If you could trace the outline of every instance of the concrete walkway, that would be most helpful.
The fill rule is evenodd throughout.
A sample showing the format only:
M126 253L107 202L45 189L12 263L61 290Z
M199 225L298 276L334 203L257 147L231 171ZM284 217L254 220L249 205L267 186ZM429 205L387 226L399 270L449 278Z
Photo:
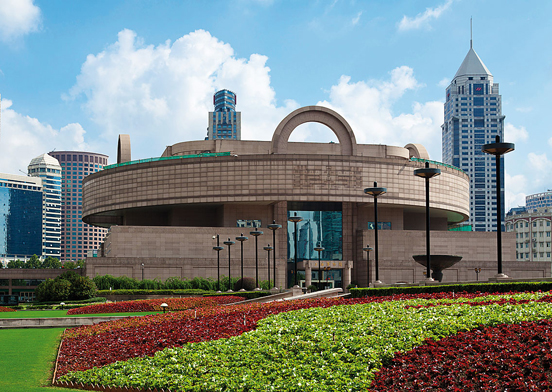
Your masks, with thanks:
M29 328L67 328L85 325L91 325L106 321L110 321L127 317L130 316L102 316L100 317L93 316L89 317L71 317L49 318L18 318L0 319L0 329Z

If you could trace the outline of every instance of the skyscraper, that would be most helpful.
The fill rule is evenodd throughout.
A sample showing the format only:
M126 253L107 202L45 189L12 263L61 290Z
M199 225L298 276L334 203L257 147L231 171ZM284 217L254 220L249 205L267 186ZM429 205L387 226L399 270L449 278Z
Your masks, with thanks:
M504 117L501 110L501 97L499 93L499 85L493 81L493 76L476 53L470 40L470 49L452 81L446 90L446 101L444 111L444 123L442 127L442 156L443 162L461 168L470 176L470 216L468 222L475 231L496 231L496 219L497 203L495 190L496 184L496 178L495 157L482 152L482 145L489 143L494 143L496 134L503 140L504 128ZM504 213L504 190L502 185L501 191L502 209ZM500 184L504 184L503 177L504 169L502 169ZM502 156L501 167L504 168Z
M223 89L215 93L213 99L213 103L215 108L214 112L209 112L208 127L208 131L207 140L218 139L226 139L241 140L241 112L236 112L235 107L237 103L237 99L236 94L231 91Z
M39 256L42 254L43 203L42 182L41 178L33 178L25 176L5 174L0 174L0 262L4 263L14 258L27 258L35 254Z
M42 179L43 195L43 206L42 210L43 220L42 243L42 250L41 254L45 257L51 256L59 259L61 254L61 231L60 227L61 213L61 167L56 159L46 153L32 159L28 167L28 174L32 177L37 177Z
M48 153L59 161L62 169L61 227L61 261L76 261L86 258L88 250L97 249L108 230L85 224L82 220L82 180L85 176L101 170L107 163L107 155L78 151L56 151Z

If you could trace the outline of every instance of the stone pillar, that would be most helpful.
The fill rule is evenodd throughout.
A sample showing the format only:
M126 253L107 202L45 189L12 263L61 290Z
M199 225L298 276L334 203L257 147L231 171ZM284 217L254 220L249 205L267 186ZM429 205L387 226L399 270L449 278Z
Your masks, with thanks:
M306 260L305 263L305 287L309 288L308 287L312 284L312 269L308 260Z
M347 289L346 288L351 282L351 269L352 271L353 262L351 261L347 261L342 273L343 273L343 289Z

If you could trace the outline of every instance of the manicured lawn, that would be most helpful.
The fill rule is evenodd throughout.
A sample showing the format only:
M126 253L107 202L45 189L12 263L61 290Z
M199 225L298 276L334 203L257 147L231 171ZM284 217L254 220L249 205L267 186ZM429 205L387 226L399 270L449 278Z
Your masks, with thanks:
M74 315L67 315L67 310L32 310L30 311L2 312L0 314L0 319L5 318L46 318L69 317L86 317L109 316L140 316L152 314L157 314L161 312L143 312L121 313L96 314Z
M24 392L77 391L73 389L47 387L50 383L53 375L52 371L61 334L63 330L61 327L52 329L14 329L0 330L0 366L2 377L0 377L0 392Z

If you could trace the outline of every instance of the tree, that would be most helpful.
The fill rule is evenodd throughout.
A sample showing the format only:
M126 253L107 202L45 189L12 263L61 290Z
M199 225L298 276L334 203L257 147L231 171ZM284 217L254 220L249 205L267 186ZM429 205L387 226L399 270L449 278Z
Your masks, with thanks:
M42 264L42 263L39 258L35 253L25 264L25 268L30 268L28 269L37 268L41 268Z
M7 267L10 268L25 268L25 263L22 261L18 259L16 260L12 260L8 262Z
M35 294L39 302L50 301L62 301L70 299L71 287L71 283L64 279L55 280L57 279L48 279L40 284L35 291Z
M77 265L75 262L70 261L66 261L62 266L63 269L76 269Z
M49 269L58 269L62 267L60 260L51 256L48 256L42 264L42 268Z
M96 287L94 283L90 278L86 277L79 276L78 278L71 283L71 288L70 299L74 299L79 300L88 299L94 297L96 292Z

